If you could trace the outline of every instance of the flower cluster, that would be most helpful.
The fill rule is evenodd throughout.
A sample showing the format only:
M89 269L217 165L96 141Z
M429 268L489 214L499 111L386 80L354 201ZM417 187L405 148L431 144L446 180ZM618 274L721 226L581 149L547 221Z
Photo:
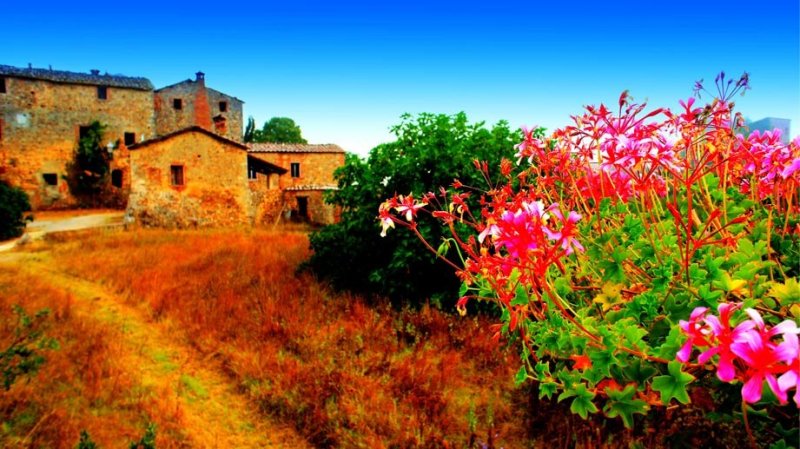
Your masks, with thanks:
M759 312L753 309L745 309L748 318L733 326L732 318L739 305L723 303L718 306L718 315L709 314L709 310L704 307L695 308L688 321L680 320L680 328L687 337L687 341L676 356L680 362L689 362L694 347L705 349L699 355L697 361L702 364L708 363L713 357L717 356L717 377L726 383L738 380L743 381L742 396L747 403L757 403L762 398L762 385L764 380L781 403L786 403L788 390L795 389L794 401L800 406L800 396L797 392L797 384L800 373L800 354L798 350L798 335L800 331L794 321L786 320L772 327L766 324ZM774 341L777 336L783 337L781 342Z
M796 286L800 221L797 190L800 185L800 138L784 145L778 132L754 132L745 138L742 116L733 112L732 95L749 87L747 74L737 81L718 76L719 98L700 108L693 97L681 102L675 112L663 107L648 112L643 104L634 104L626 91L620 97L618 110L591 106L570 125L546 135L542 128L522 128L522 140L516 147L517 166L505 159L495 173L484 163L474 162L489 187L465 186L456 179L452 190L426 194L422 200L399 196L384 203L379 210L383 233L396 224L413 230L440 259L447 259L463 283L456 308L463 314L471 300L492 302L499 307L501 323L491 329L495 338L505 335L521 343L522 365L517 380L536 379L546 396L560 390L559 400L573 398L572 410L582 416L597 412L593 398L603 397L607 417L622 416L626 426L631 426L633 413L645 413L649 406L691 402L689 383L710 388L717 382L698 369L700 365L713 364L720 382L743 382L742 398L750 404L761 400L764 381L782 405L793 390L796 403L800 362L796 319L800 316ZM432 206L431 215L447 226L453 235L438 252L416 229L415 216L424 206ZM666 339L650 334L665 325L677 327ZM774 289L775 300L765 301L766 290ZM693 349L701 349L696 363L690 362ZM688 339L676 356L681 334ZM770 313L766 321L757 310ZM614 391L609 385L626 386Z

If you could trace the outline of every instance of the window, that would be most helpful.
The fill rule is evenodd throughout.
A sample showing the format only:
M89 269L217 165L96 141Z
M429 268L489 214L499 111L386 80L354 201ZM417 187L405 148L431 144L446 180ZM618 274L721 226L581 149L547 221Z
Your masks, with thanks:
M171 184L174 186L184 186L184 169L183 165L171 165L170 169L171 177Z
M121 188L123 183L123 171L120 169L116 169L111 172L111 182L112 186L119 188Z
M6 87L6 80L4 77L0 77L0 93L5 93L7 92Z
M226 112L227 110L227 102L223 101L220 101L219 104L219 111L222 112Z
M56 173L44 173L43 175L43 179L46 185L51 186L57 186L58 181L58 177Z
M107 86L97 86L97 98L101 100L106 100L108 96Z
M296 163L295 162L291 163L291 177L295 178L299 178L300 176L300 163Z
M136 143L135 136L136 138L135 133L131 132L125 132L124 135L124 142L126 146L130 146Z
M79 129L79 140L83 139L87 137L88 137L91 127L89 126L80 126Z
M174 99L173 100L173 108L177 110L181 110L183 105L182 103L182 99L178 98Z
M253 168L248 168L248 180L256 180L257 178L257 173L255 169Z

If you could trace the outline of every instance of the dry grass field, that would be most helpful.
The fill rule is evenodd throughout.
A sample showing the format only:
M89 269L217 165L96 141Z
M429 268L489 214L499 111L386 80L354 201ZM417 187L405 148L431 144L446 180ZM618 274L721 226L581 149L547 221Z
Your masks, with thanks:
M400 311L332 290L296 268L309 255L306 233L284 229L280 231L89 231L53 235L21 252L0 254L0 349L6 348L15 335L16 318L11 307L19 303L31 316L43 307L51 311L41 322L44 334L59 341L59 349L40 349L46 360L36 376L18 379L0 398L0 446L75 448L80 430L86 429L101 448L125 447L140 436L149 422L156 423L158 447L345 447L349 448L476 447L526 447L524 407L518 403L512 380L518 363L483 332L487 325L478 318L461 318L430 308Z

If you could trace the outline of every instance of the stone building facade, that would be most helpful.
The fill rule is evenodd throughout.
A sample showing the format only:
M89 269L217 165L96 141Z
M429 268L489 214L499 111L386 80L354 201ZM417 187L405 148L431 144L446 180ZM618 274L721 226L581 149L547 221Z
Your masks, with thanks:
M29 195L33 209L66 208L75 206L75 199L71 196L65 179L67 164L72 160L83 128L95 121L105 125L104 144L113 155L111 166L111 189L118 189L119 197L127 197L130 181L127 147L148 139L166 135L190 126L201 126L234 141L242 141L242 100L206 87L204 74L198 71L195 82L188 80L156 91L147 78L104 74L96 70L86 73L0 65L0 177L21 188ZM179 111L162 107L166 100L180 99L187 109Z
M247 145L249 154L253 157L284 169L286 173L279 175L274 174L264 179L252 179L251 183L270 186L271 188L281 192L280 209L272 208L267 208L268 213L263 218L270 220L287 217L294 220L326 224L335 222L338 218L338 213L334 207L324 202L324 192L338 188L334 176L334 170L344 165L345 152L341 147L331 144L296 144L252 143Z
M69 192L64 177L66 165L71 160L81 134L81 128L98 121L106 125L105 136L112 152L124 145L155 136L155 124L153 110L153 86L148 79L104 74L97 71L85 74L44 69L24 69L0 65L0 176L27 192L35 209L72 206L74 201ZM121 169L126 163L121 154L112 165L112 169Z
M197 72L195 80L188 80L155 90L155 112L156 130L158 135L165 135L195 125L208 129L212 129L218 134L232 140L241 141L243 134L243 121L242 116L243 102L237 98L206 87L203 72Z
M119 197L127 199L128 216L147 225L182 227L274 223L287 219L330 224L337 220L337 211L323 201L324 192L336 188L333 171L344 164L345 152L337 145L243 144L243 102L237 98L206 87L204 74L199 72L191 79L156 90L147 78L102 74L94 69L89 74L0 65L0 177L27 191L34 209L67 208L75 205L64 178L85 127L96 121L106 126L103 143L112 154L110 181Z

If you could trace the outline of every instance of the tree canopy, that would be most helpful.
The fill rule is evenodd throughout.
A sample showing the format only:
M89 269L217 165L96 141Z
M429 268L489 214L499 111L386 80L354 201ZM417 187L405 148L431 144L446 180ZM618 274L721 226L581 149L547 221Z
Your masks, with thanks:
M245 129L244 142L256 142L260 143L264 142L277 143L308 143L302 136L301 128L295 123L293 119L285 117L274 117L265 123L261 129L256 129L254 119L250 116Z
M417 116L403 115L399 124L391 128L396 140L373 148L366 160L351 154L347 155L345 163L335 174L339 189L331 194L327 200L342 208L341 221L311 235L311 245L314 253L308 264L312 270L338 287L361 292L389 296L396 302L407 300L418 302L431 298L451 304L455 302L459 284L452 270L425 251L413 233L395 232L381 238L379 224L376 218L380 204L391 195L412 193L418 196L451 185L456 177L464 182L476 184L481 175L474 165L475 160L486 161L492 166L498 166L502 158L511 158L521 135L510 130L507 123L502 121L490 129L481 122L470 124L464 112L453 115L424 113ZM440 242L444 235L442 229L429 217L421 217L418 224L420 232L431 242Z

